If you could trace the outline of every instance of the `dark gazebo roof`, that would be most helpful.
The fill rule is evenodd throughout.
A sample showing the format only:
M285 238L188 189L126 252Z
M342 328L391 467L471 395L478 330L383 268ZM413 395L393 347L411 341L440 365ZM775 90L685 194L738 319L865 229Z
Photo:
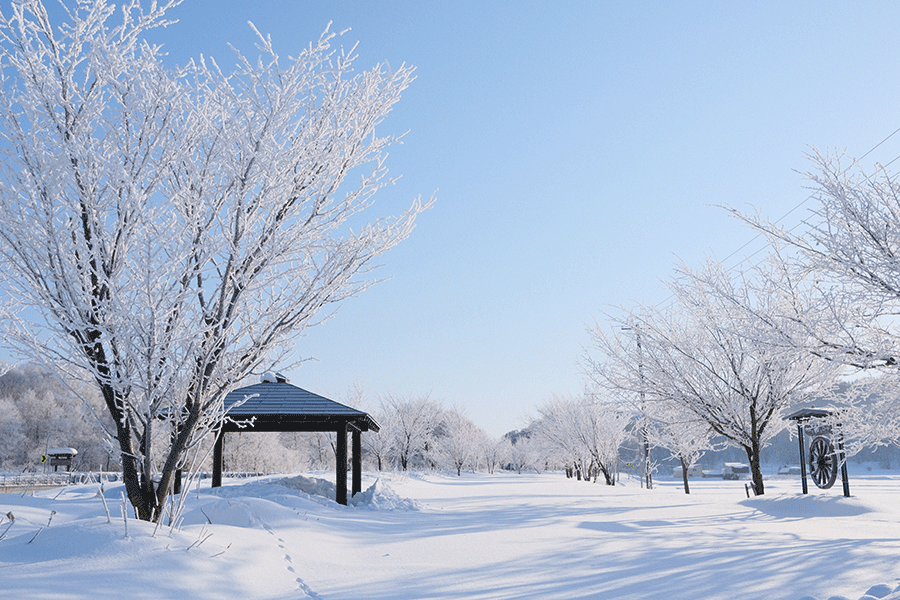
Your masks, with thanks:
M798 410L791 414L784 417L787 420L794 420L796 421L807 420L811 418L822 418L830 416L833 414L831 410L827 409L820 409L812 407L810 408L805 408Z
M235 390L225 396L224 405L230 418L224 427L224 431L333 431L337 424L344 423L360 431L379 431L380 427L370 415L290 384L280 378L276 381L266 381ZM231 407L247 398L243 403L231 409ZM252 425L246 424L251 419Z

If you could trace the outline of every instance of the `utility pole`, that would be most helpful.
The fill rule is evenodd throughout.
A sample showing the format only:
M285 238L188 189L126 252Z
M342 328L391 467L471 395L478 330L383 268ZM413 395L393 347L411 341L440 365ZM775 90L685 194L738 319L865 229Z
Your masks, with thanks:
M641 430L643 438L644 466L644 477L642 481L642 488L645 484L648 490L652 488L652 477L650 459L650 446L645 404L645 397L641 338L640 333L640 329L636 324L634 327L628 326L624 326L620 328L624 331L634 331L639 354L638 363L638 370L640 382L639 392L641 419Z

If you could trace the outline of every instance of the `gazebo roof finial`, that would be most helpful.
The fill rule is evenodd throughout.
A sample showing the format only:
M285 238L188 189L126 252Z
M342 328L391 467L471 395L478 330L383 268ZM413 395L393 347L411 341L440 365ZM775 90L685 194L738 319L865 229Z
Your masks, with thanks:
M289 379L284 375L278 372L274 372L268 371L261 376L261 383L289 383Z

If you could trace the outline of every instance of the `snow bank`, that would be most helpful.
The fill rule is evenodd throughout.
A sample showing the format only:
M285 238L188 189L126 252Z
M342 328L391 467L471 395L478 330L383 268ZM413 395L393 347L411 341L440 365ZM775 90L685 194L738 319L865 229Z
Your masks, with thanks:
M401 497L387 484L379 479L365 491L355 495L350 501L351 505L365 508L369 508L379 510L419 510L419 504L413 500Z
M869 588L858 600L900 600L900 585L893 587L887 584L878 584ZM845 596L830 596L826 600L853 600ZM804 596L798 600L820 600L813 596Z
M387 484L378 479L366 490L353 496L347 501L350 506L380 510L418 510L418 504L413 500L402 498ZM336 496L336 489L335 484L323 479L298 476L277 480L272 483L288 488L301 491L311 496L318 496L333 500Z
M298 475L298 476L278 480L271 482L287 488L301 491L311 496L318 496L334 500L336 496L336 486L329 481L322 479Z
M776 496L770 495L756 497L741 501L740 504L754 509L767 515L780 518L827 517L844 517L857 516L872 512L880 512L881 508L872 503L868 503L854 497L848 498L841 496L790 494L784 494Z

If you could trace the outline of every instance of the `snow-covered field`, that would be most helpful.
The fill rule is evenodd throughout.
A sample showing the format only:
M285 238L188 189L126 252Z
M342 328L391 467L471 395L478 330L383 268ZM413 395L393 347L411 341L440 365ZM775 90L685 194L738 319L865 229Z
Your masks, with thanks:
M841 497L840 482L827 493L812 487L810 496L801 496L799 478L768 478L766 496L746 499L743 481L692 480L692 495L684 495L678 482L660 475L653 490L642 490L636 481L613 487L569 480L560 474L438 474L368 477L355 506L342 507L316 493L330 493L330 485L296 477L233 482L217 490L191 490L181 530L173 531L122 517L122 487L107 483L105 496L112 518L109 523L95 484L27 494L0 494L0 514L13 513L16 521L0 520L0 572L0 598L57 599L295 599L308 597L332 600L421 599L742 599L861 598L866 593L899 600L900 556L900 474L855 471L851 465L851 499Z

